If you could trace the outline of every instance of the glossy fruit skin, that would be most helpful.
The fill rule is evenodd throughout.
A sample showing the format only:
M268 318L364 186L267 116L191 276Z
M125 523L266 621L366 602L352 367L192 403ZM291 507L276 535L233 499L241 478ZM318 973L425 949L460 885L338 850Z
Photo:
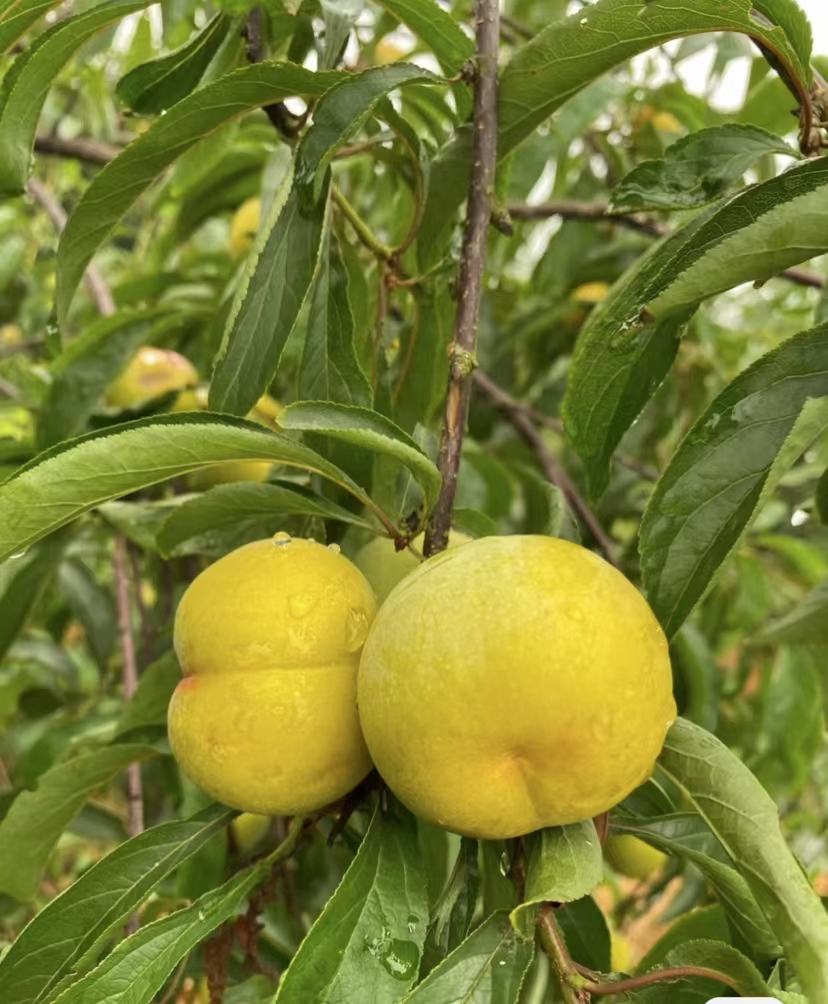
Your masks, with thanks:
M178 606L173 641L184 676L172 697L167 718L172 749L187 776L211 796L235 808L263 815L295 815L320 809L349 792L370 770L371 764L360 730L356 704L356 675L361 648L376 610L376 601L368 582L348 559L321 544L281 535L243 546L210 566L193 581Z
M271 820L269 816L260 815L252 813L243 813L232 821L230 829L238 851L243 854L249 853L262 841L269 831Z
M605 857L617 873L631 878L646 879L655 874L667 861L668 856L631 834L618 834L609 836L604 845Z
M394 543L390 538L376 537L361 549L355 557L354 562L371 584L380 603L384 601L398 583L418 568L421 563L411 550L396 551ZM472 538L458 531L451 531L447 548L450 549L469 542ZM412 541L414 547L421 552L424 536L421 534Z
M506 838L594 817L614 806L649 776L676 713L666 638L642 596L620 573L597 555L566 541L540 536L485 537L432 558L396 587L380 609L368 637L360 665L358 699L363 732L376 767L396 795L418 816L458 833L486 839Z
M261 222L261 198L253 197L242 203L236 211L232 218L230 228L229 247L232 255L237 258L243 257L250 251L255 241Z
M143 346L116 380L110 386L107 396L107 403L116 408L134 408L166 393L195 386L198 381L198 375L194 367L185 357L174 351L147 346Z

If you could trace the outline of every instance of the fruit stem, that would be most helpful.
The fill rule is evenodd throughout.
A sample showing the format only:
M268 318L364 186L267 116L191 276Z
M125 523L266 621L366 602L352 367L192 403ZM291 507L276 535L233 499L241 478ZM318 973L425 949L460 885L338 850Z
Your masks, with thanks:
M582 1004L589 999L582 991L586 981L578 972L567 948L563 934L554 915L555 907L550 904L545 904L538 913L537 924L541 943L551 962L558 977L563 996L564 1004Z
M315 818L296 816L291 821L286 838L265 858L266 865L274 865L284 860L292 855L306 830L315 823Z
M476 0L474 18L477 35L477 48L474 66L474 111L471 179L458 282L458 305L453 339L449 353L449 371L438 465L442 478L441 493L427 524L424 548L425 557L429 557L446 549L456 493L462 446L469 406L477 340L478 322L487 252L488 229L491 216L497 157L497 98L500 13L498 0Z
M351 203L337 186L333 186L332 191L333 200L351 225L360 241L366 247L381 261L389 261L393 256L393 250L382 242L359 215Z

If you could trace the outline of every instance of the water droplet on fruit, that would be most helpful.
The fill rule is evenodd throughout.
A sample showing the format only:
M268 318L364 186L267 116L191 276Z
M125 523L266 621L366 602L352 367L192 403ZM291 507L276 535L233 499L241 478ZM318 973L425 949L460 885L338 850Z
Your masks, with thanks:
M345 647L347 652L355 652L363 645L368 632L369 622L366 614L364 610L357 608L352 608L349 612L347 617L345 629Z
M311 543L316 543L316 542L315 538L311 537L307 537L309 538L306 538L306 542Z
M272 537L272 543L277 546L284 546L291 543L292 539L290 534L284 531L279 531Z
M395 939L387 945L380 955L381 964L391 976L402 981L408 980L419 964L420 954L416 945L410 942Z
M288 602L291 615L297 618L302 618L308 615L319 602L319 593L298 593L291 595Z
M336 543L332 543L328 545L328 549L335 554L341 554L341 546Z

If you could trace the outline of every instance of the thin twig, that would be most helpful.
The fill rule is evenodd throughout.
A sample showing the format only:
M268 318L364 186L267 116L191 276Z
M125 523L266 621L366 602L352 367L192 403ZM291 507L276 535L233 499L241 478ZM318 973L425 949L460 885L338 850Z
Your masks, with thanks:
M541 220L555 217L590 222L610 222L626 228L658 237L664 236L670 231L666 226L658 221L634 214L619 214L611 212L607 203L571 200L556 200L534 205L519 203L510 203L507 207L508 214L514 219L527 220Z
M590 533L607 560L619 568L612 542L586 501L580 494L572 481L556 460L531 418L528 409L497 385L484 372L477 370L474 375L474 382L490 399L495 407L504 415L535 453L546 478L560 489L570 506Z
M266 58L263 36L264 18L262 7L256 7L249 14L244 31L246 42L246 53L250 63L260 63ZM266 105L263 109L272 124L283 137L289 140L295 139L301 127L302 120L293 114L283 102Z
M702 967L687 966L661 969L636 977L627 980L603 984L586 981L583 988L590 996L603 996L620 994L641 989L658 983L687 978L703 978L717 981L738 992L740 988L738 982L730 977L720 972Z
M65 228L67 220L67 214L60 203L37 178L31 178L28 183L28 191L31 196L44 210L49 217L57 231L61 234ZM86 272L85 280L91 296L99 312L104 316L111 316L116 310L113 298L106 282L94 266L89 266Z
M471 391L472 375L476 362L475 354L480 303L482 294L497 154L497 79L500 26L499 0L475 0L475 18L477 42L471 180L461 259L458 292L459 300L453 341L450 350L449 374L438 465L443 480L440 495L426 527L424 554L429 557L447 547Z
M117 157L122 150L122 147L86 137L78 137L71 139L62 139L55 136L41 135L36 137L34 147L36 152L44 154L79 160L90 164L105 165Z
M528 220L541 220L555 217L596 223L607 222L656 237L665 237L671 233L670 228L658 221L635 214L613 213L607 203L570 200L555 200L536 205L513 203L507 206L508 215L513 219ZM826 285L825 277L801 268L794 267L782 271L779 276L797 285L821 289Z
M123 660L122 676L124 702L130 701L138 686L138 674L132 620L132 609L130 597L130 580L127 561L127 544L123 535L117 534L114 543L114 572L118 628ZM127 833L131 838L144 831L143 790L140 763L132 763L127 768L128 815ZM132 933L138 929L138 915L131 917L127 932Z

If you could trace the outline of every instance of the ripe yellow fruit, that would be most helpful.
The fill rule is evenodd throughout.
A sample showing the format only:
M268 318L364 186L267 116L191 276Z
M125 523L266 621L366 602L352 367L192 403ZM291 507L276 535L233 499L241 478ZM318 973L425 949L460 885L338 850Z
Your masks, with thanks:
M261 199L257 197L248 199L239 206L231 221L230 229L229 246L231 253L234 257L239 258L247 254L254 244L261 222Z
M425 562L395 589L380 609L367 640L360 665L358 699L363 732L376 767L397 796L420 817L461 834L490 839L514 837L544 827L589 819L613 807L649 776L676 713L666 638L644 599L620 573L597 555L566 541L537 536L482 537Z
M620 834L608 837L604 845L605 856L616 872L627 877L641 879L649 878L663 866L668 856L631 834Z
M615 973L630 973L633 967L632 954L631 946L627 938L617 932L611 932L611 970Z
M134 408L166 393L195 386L198 381L198 375L192 364L183 356L176 352L144 345L110 387L107 396L107 402L115 408Z
M397 584L418 568L421 563L410 550L396 551L393 540L383 537L376 537L359 551L354 560L372 586L381 604ZM449 538L448 549L453 548L469 542L472 538L458 531L452 531ZM421 551L424 535L421 534L413 540L414 546Z
M579 303L592 305L603 302L606 298L610 290L610 285L602 281L596 281L583 284L576 288L571 295L571 299Z
M174 645L185 678L179 683L169 706L168 723L171 748L187 776L213 798L244 811L266 815L292 815L316 810L345 795L368 773L371 763L360 730L356 704L356 677L360 651L376 609L376 600L366 579L337 549L281 534L245 545L211 565L192 582L178 606L174 629Z
M270 827L271 820L269 816L260 815L252 813L243 813L233 820L230 827L235 844L239 851L243 854L248 853L264 839Z

